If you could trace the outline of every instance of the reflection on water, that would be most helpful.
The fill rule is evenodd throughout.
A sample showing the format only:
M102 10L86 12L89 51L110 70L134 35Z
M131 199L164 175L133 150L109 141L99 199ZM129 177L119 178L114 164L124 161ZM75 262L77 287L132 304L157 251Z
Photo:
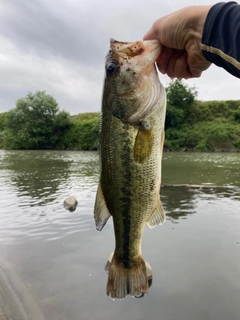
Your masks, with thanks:
M0 197L2 200L2 216L4 223L0 225L0 238L11 241L13 241L15 235L46 240L58 239L64 237L67 229L69 234L76 231L76 222L82 231L90 229L85 225L93 222L91 217L85 218L85 212L89 212L89 205L92 201L92 197L95 196L99 173L98 158L95 152L90 153L51 151L0 151ZM64 199L74 194L81 204L82 217L70 214L66 215L63 206ZM31 226L26 235L25 225ZM61 226L59 230L54 228L54 224ZM49 229L49 222L53 223L53 227Z
M52 153L48 158L48 153L42 154L38 152L20 152L20 154L14 153L7 153L3 159L5 175L12 181L10 183L18 197L22 198L21 201L21 205L31 206L38 205L43 205L53 201L55 198L62 180L67 180L69 176L69 167L71 163L65 159L60 157L58 158L52 157Z
M203 319L214 320L239 319L240 309L239 303L240 295L240 218L239 214L240 194L240 154L164 153L161 198L168 217L165 224L152 230L145 228L143 243L143 255L153 269L153 285L144 299L126 299L122 301L113 302L105 294L107 276L103 269L109 255L114 249L113 225L111 219L100 233L96 231L93 219L93 208L99 175L98 156L96 152L35 151L0 151L0 222L0 295L9 289L3 289L1 284L7 276L10 284L24 305L29 319L39 320L120 319L133 319L198 320ZM70 196L75 196L78 201L78 206L75 212L68 212L63 207L63 200ZM210 188L179 187L179 184L204 185ZM0 302L0 320L2 309Z
M220 204L221 199L225 199L230 198L231 200L235 200L240 201L240 187L225 187L223 186L201 187L201 185L195 186L185 185L166 185L161 188L161 196L162 202L166 212L167 217L171 218L173 223L180 218L183 218L189 214L197 213L196 212L195 208L199 199L209 201L214 200L218 200Z
M191 214L195 213L195 208L194 210L195 205L194 200L195 202L195 193L191 192L192 191L186 192L186 187L176 187L170 186L168 187L163 187L161 190L161 198L167 217L171 217L173 222L178 219L183 217L189 214Z
M89 154L85 159L79 158L79 154L74 155L74 157L65 152L60 152L48 151L44 152L38 151L10 151L8 152L4 152L1 158L1 171L3 176L11 186L18 197L21 198L21 205L33 206L36 205L44 205L55 200L61 188L68 189L72 179L80 178L85 180L86 184L93 179L95 174L98 174L98 163L96 159L95 153ZM84 188L83 182L80 187Z
M197 184L225 186L236 186L240 187L240 172L239 168L240 158L240 153L169 153L165 153L163 159L163 178L162 180L163 184Z

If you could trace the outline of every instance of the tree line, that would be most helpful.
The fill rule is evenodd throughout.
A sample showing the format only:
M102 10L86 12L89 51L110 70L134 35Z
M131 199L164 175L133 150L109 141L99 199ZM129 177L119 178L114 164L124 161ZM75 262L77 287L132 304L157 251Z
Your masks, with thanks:
M100 113L90 113L80 114L76 116L71 116L67 111L60 111L56 100L51 96L42 91L39 91L34 94L30 93L25 97L17 100L16 107L5 113L0 113L0 148L11 149L66 149L93 150L97 149Z
M195 86L191 88L177 80L173 80L167 88L167 109L165 129L165 149L170 150L195 151L240 151L240 100L212 101L200 101L196 99L197 93Z
M100 118L100 113L83 113L73 116L65 111L60 111L57 103L55 99L44 91L39 91L34 94L30 92L26 97L17 100L16 107L5 113L0 113L0 148L11 149L61 149L84 150L96 150L98 145L98 137ZM167 95L167 108L165 126L165 150L173 151L177 150L188 151L236 151L240 150L240 101L198 101L196 88L185 85L182 81L174 80L166 87Z

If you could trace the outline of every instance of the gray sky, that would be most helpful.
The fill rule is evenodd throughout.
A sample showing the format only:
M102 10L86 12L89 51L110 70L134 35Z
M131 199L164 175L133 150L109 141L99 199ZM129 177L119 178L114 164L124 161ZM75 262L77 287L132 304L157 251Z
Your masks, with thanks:
M34 93L39 90L51 95L57 100L60 109L68 111L72 114L83 112L100 111L101 103L101 96L104 72L104 59L109 47L109 41L111 37L121 41L133 41L140 40L156 19L180 8L191 5L213 4L217 1L176 0L62 0L0 0L0 112L6 111L14 107L17 99L25 96L30 91ZM207 100L240 99L239 80L220 68L212 66L198 79L189 80L185 83L191 86L195 85L198 91L198 99ZM165 86L171 80L166 76L160 75L160 79Z

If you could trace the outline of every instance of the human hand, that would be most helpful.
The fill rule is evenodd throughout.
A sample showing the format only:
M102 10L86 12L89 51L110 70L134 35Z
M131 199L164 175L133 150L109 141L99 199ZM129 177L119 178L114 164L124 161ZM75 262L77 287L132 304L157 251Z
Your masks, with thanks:
M158 39L163 46L161 53L156 62L160 72L167 75L172 78L184 78L186 79L196 77L200 77L203 71L209 67L211 63L204 58L201 47L201 42L204 24L208 13L211 7L212 6L194 6L192 7L187 7L170 14L159 19L154 22L150 30L144 35L144 40Z

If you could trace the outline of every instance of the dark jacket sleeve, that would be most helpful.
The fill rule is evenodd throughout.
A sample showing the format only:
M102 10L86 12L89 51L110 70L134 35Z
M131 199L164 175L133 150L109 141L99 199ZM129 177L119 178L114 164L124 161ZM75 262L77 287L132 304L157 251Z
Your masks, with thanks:
M206 19L203 32L202 39L202 51L205 58L216 65L223 68L236 77L240 78L240 5L235 2L230 2L226 3L218 3L211 8Z

